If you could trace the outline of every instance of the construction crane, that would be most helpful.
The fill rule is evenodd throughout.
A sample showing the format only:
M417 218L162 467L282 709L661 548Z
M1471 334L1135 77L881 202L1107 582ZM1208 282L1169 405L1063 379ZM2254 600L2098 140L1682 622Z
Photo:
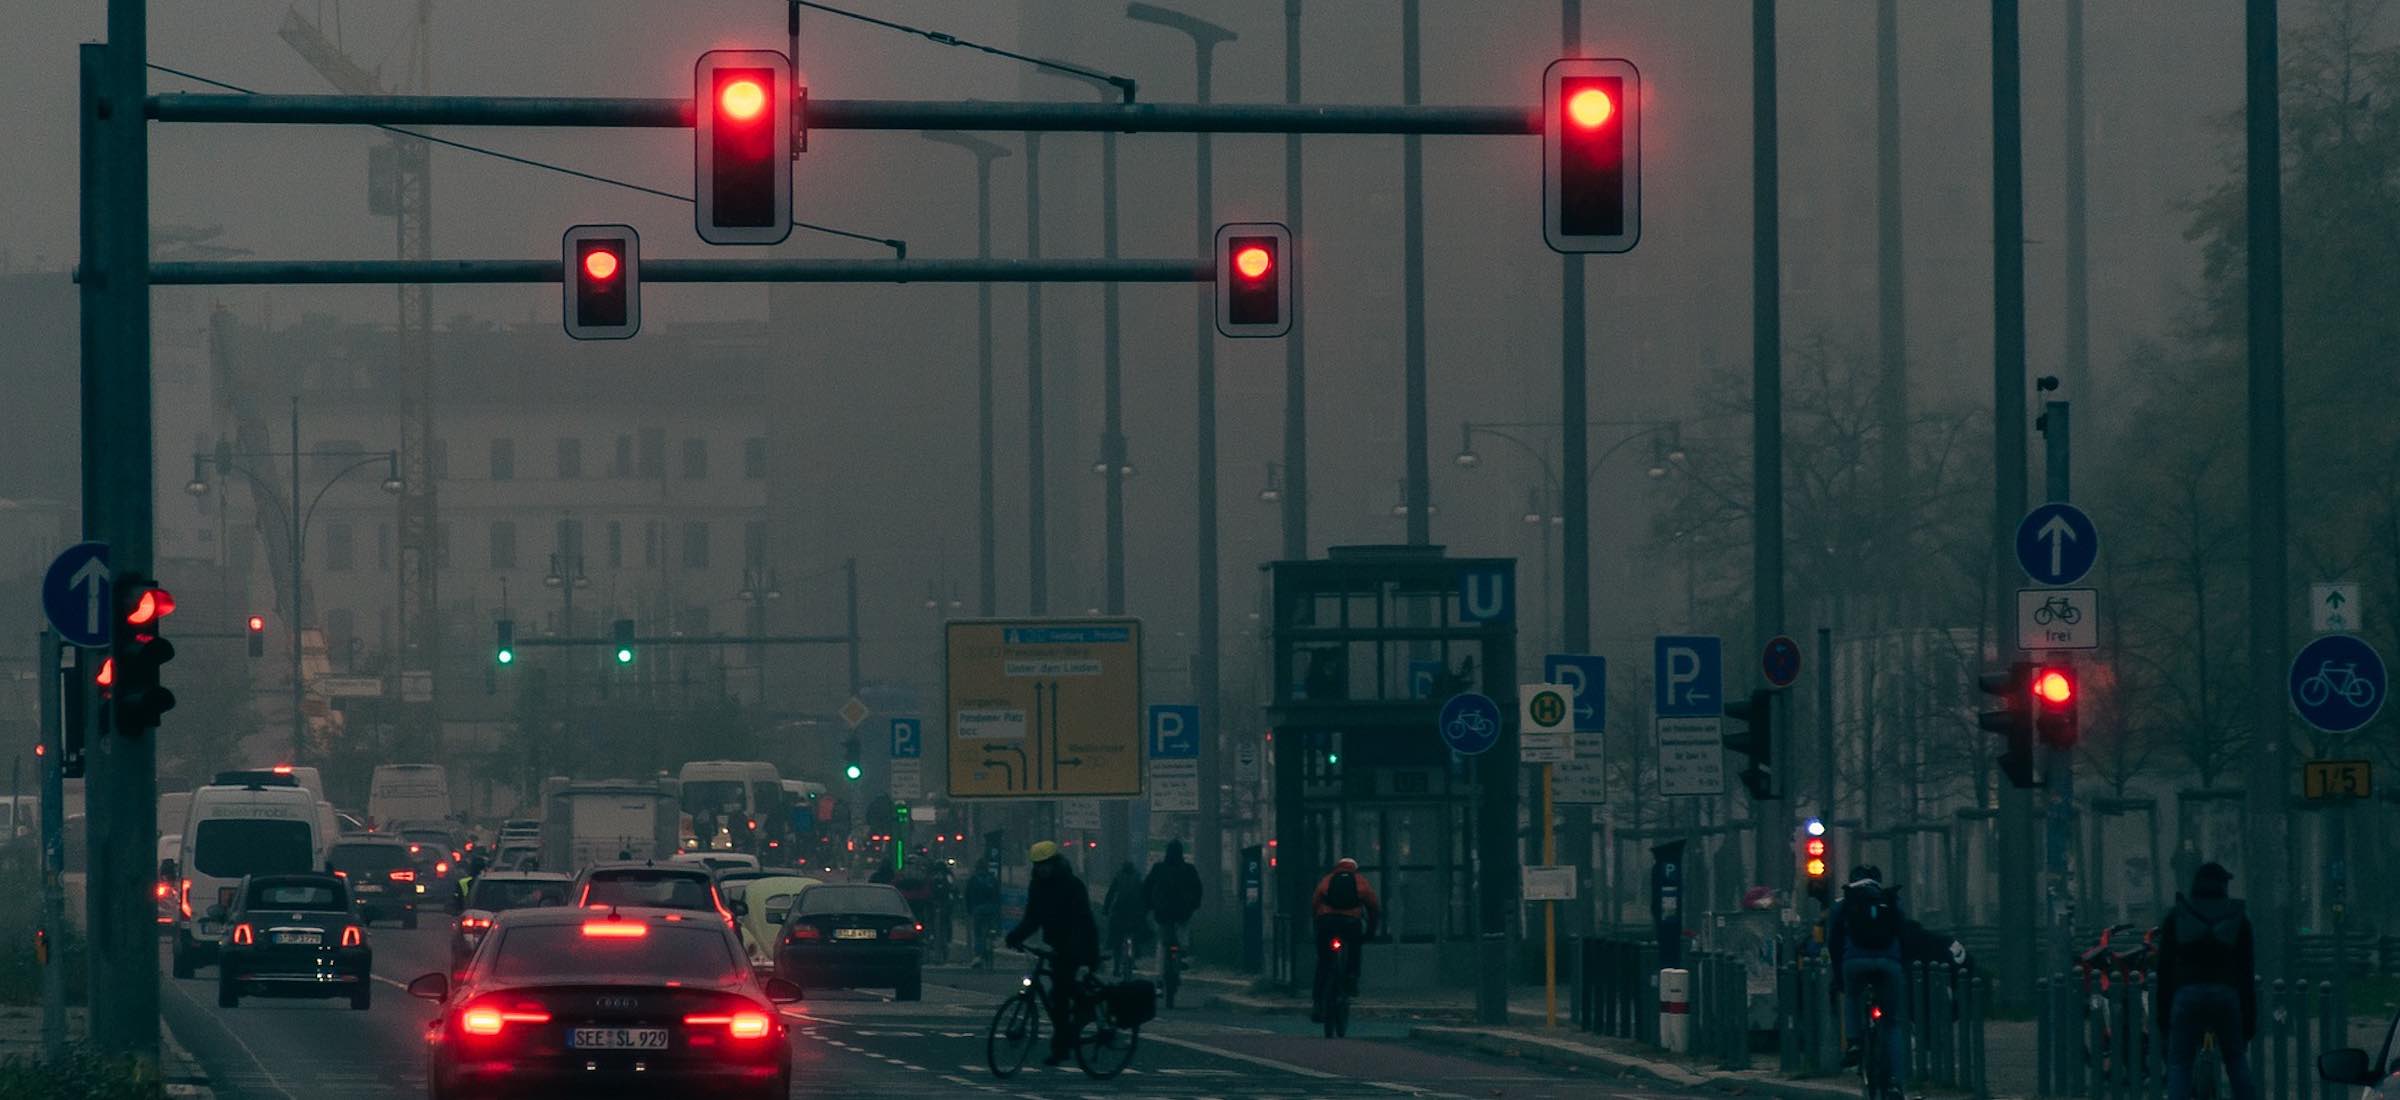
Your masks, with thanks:
M438 727L431 697L439 643L436 559L436 487L433 475L431 301L425 284L398 286L398 391L404 488L400 499L398 611L401 647L396 659L398 698L413 717L403 724L411 741L407 750L438 752ZM404 261L431 259L432 191L429 143L395 134L388 145L369 150L369 211L395 217L397 256ZM325 35L318 25L294 8L288 11L276 33L338 91L359 96L388 94L378 73L358 63ZM431 93L430 26L432 0L415 0L412 89L419 94Z

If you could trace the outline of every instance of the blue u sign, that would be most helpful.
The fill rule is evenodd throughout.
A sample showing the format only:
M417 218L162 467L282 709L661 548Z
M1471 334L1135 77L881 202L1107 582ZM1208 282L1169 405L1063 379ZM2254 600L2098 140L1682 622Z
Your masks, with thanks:
M1514 620L1513 568L1507 562L1467 566L1459 574L1460 616L1462 621L1477 623L1508 623Z

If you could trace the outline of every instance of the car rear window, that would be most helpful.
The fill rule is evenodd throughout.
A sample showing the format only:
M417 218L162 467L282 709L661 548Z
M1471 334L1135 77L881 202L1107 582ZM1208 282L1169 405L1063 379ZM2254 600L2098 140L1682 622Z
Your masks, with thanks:
M491 911L555 906L565 904L569 883L556 881L495 881L487 878L477 880L467 903L468 908Z
M318 883L253 883L248 903L251 908L339 911L347 909L346 892L334 884Z
M502 927L502 935L491 957L490 974L501 981L587 981L617 979L676 981L696 985L728 985L736 982L747 960L738 960L728 943L728 934L719 924L678 925L655 920L639 926L645 933L633 937L587 935L583 924Z
M252 875L308 872L312 864L312 830L307 822L289 819L259 819L223 818L203 820L195 830L194 852L189 853L194 870L215 878L237 878Z
M447 832L428 830L407 830L401 835L409 842L446 848L451 844L451 837Z
M400 846L383 844L336 844L329 856L329 863L336 868L348 872L381 872L407 867L406 849Z
M586 905L614 905L703 910L714 909L715 900L709 881L703 877L660 870L595 871L588 883L588 892L580 903Z
M911 916L908 906L897 890L888 887L835 885L811 887L800 894L796 915L821 915L825 914Z

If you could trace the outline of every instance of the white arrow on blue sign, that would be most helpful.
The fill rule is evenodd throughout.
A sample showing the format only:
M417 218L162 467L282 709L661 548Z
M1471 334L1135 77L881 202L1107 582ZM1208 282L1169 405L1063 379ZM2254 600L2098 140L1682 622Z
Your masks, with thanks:
M1659 636L1654 637L1654 715L1661 718L1722 716L1722 639L1717 636Z
M42 587L42 604L46 618L64 641L75 646L90 648L107 647L111 641L112 579L106 543L83 542L63 550L45 571Z
M2041 585L2070 585L2083 578L2094 565L2099 549L2099 537L2093 521L2081 510L2066 502L2051 502L2036 507L2022 519L2015 532L2014 544L2017 560L2028 577Z
M916 718L892 718L890 722L891 757L895 759L921 759L923 744L921 720Z
M2388 693L2388 674L2381 657L2371 645L2353 635L2337 634L2319 637L2301 649L2294 659L2288 678L2291 698L2297 714L2312 726L2329 734L2354 731L2370 722L2380 710Z
M1603 656L1578 654L1547 654L1543 662L1543 674L1545 682L1567 686L1573 693L1574 707L1572 731L1576 733L1605 733L1606 661Z

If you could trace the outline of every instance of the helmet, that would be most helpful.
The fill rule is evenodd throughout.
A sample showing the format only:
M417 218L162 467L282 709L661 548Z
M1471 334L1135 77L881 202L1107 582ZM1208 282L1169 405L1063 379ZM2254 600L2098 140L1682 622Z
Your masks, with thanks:
M1849 885L1858 885L1862 883L1875 883L1879 885L1883 874L1879 867L1871 864L1862 864L1854 868L1851 874Z
M1061 853L1060 847L1055 841L1045 840L1032 845L1028 853L1028 861L1035 864L1042 863L1058 857Z
M1351 857L1344 856L1337 860L1334 866L1335 871L1344 871L1355 872L1359 866L1358 861Z

